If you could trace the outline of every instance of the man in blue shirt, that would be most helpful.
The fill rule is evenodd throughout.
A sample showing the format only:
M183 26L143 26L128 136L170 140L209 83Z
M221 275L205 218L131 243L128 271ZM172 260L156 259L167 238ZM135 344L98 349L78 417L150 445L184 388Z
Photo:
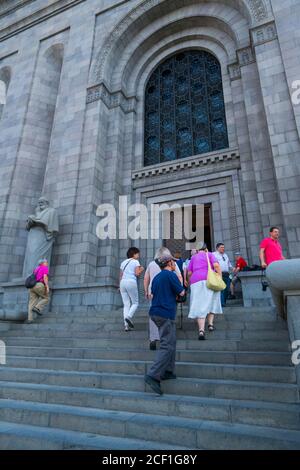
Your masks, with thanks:
M152 293L153 297L151 307L149 313L153 321L157 326L159 330L160 342L160 348L157 352L156 358L148 373L145 377L145 382L157 393L161 395L163 393L160 386L160 380L176 379L176 375L174 375L176 348L176 325L175 321L176 313L176 297L179 295L183 296L185 292L175 273L175 259L171 256L165 256L155 260L161 269L161 272L153 279L152 286Z

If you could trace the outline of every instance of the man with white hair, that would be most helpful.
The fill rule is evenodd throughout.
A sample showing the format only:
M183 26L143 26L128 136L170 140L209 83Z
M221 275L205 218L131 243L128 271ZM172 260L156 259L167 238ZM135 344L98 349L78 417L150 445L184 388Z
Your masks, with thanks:
M155 260L164 256L172 255L167 247L161 247L155 252L154 260L150 262L146 270L144 278L144 286L145 298L151 301L152 297L151 290L152 282L155 276L161 272L161 270ZM150 350L156 350L156 343L160 340L158 328L149 316L149 330ZM183 280L179 269L177 265L175 267L175 272L182 285Z
M48 280L49 272L48 262L47 259L40 259L38 265L34 271L34 275L36 280L36 284L29 290L29 295L28 318L27 323L33 323L34 319L33 316L33 312L41 316L43 310L49 301L49 284Z

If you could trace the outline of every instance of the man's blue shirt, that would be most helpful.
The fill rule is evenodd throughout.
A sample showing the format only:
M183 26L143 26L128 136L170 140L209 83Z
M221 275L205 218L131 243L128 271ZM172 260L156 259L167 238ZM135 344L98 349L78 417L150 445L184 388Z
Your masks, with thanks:
M149 313L152 316L158 316L174 320L176 315L176 296L183 291L183 287L180 282L175 272L167 270L163 270L157 275L156 275L152 282L152 291L153 297L152 302Z

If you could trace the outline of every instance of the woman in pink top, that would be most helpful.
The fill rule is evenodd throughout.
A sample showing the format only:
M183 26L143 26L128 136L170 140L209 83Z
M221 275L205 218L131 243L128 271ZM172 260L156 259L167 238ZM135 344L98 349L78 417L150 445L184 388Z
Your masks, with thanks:
M38 315L42 315L42 311L49 302L49 286L48 279L49 273L48 262L45 258L39 261L38 267L34 271L35 277L37 282L35 286L29 290L29 295L28 318L27 323L33 323L33 313L36 313Z
M197 320L199 331L199 340L205 340L205 325L206 317L208 317L208 329L210 332L214 331L214 315L223 313L222 309L220 292L216 292L208 289L206 283L208 271L207 253L212 268L221 276L221 269L219 264L214 255L208 252L206 244L204 244L197 254L192 257L188 267L188 275L191 288L191 292L189 318Z

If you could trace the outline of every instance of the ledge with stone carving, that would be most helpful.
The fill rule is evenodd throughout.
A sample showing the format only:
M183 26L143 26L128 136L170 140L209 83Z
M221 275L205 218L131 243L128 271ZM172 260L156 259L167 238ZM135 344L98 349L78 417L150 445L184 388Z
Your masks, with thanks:
M182 179L185 175L182 173L187 169L189 174L194 169L203 169L206 171L210 166L213 172L218 171L222 171L232 167L233 168L240 168L240 161L239 151L236 149L225 149L225 150L203 154L195 156L163 163L161 163L145 167L139 170L134 170L132 173L132 179L134 182L143 181L148 178L158 177L164 175L180 173Z

